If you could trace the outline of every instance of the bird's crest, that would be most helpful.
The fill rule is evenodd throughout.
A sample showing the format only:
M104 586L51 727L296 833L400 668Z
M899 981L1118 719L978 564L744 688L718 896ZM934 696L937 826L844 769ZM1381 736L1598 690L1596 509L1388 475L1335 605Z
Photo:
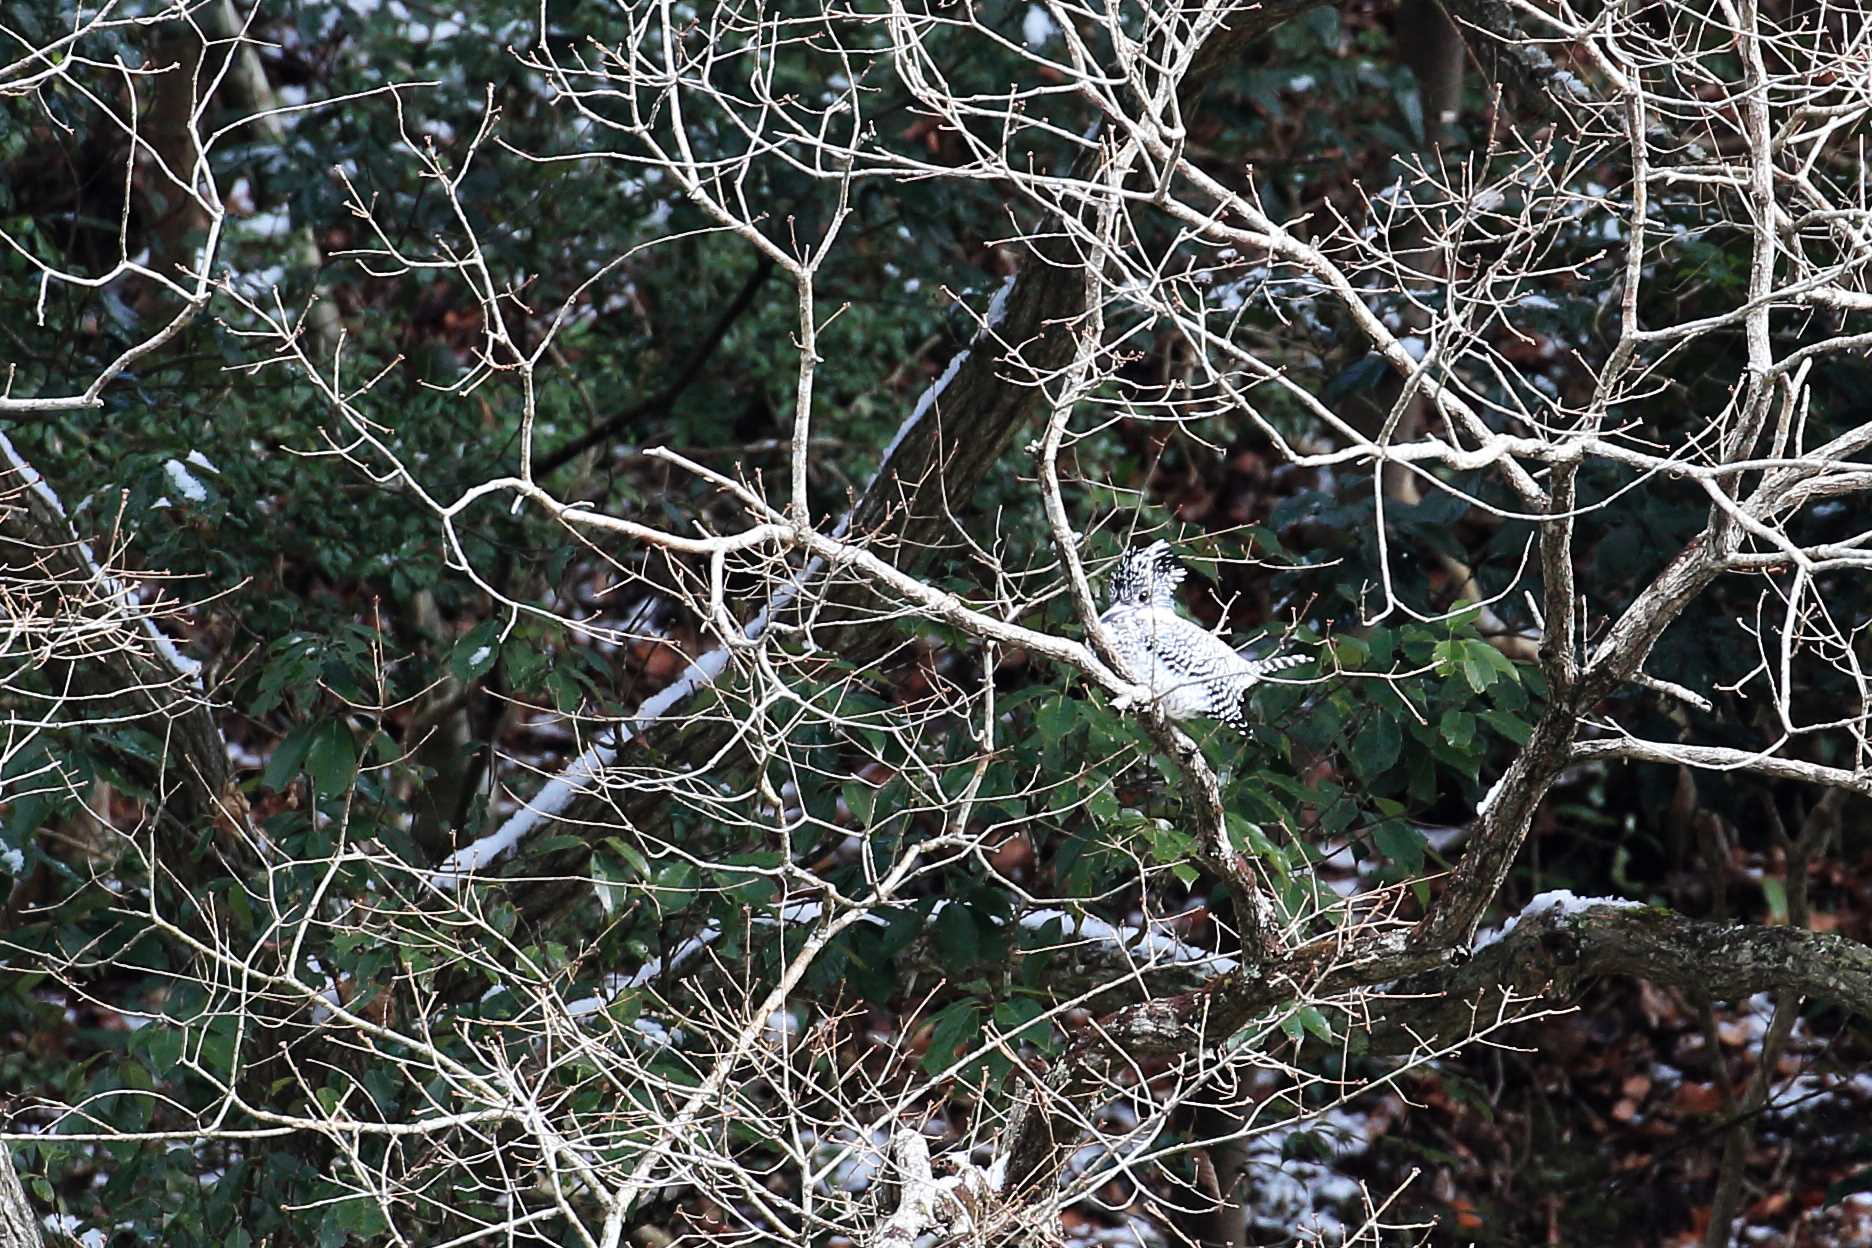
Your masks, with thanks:
M1109 606L1145 606L1174 607L1176 589L1186 575L1186 570L1174 556L1167 541L1160 540L1146 547L1128 549L1121 556L1108 581Z

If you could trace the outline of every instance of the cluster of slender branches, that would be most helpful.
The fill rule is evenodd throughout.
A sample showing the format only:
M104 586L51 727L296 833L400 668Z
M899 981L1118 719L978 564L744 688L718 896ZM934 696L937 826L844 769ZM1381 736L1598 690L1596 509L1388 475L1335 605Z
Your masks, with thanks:
M422 132L419 85L287 107L261 97L234 123L206 122L250 51L244 16L214 3L147 12L108 5L0 69L5 107L30 111L55 92L120 137L126 184L156 179L198 224L185 259L78 273L8 237L50 290L141 282L164 310L134 345L66 389L0 397L0 416L85 409L212 309L244 347L236 384L287 376L316 399L294 453L337 458L418 512L501 631L544 620L590 647L664 643L674 618L699 639L676 673L625 714L574 713L563 757L501 759L486 829L416 862L354 824L355 787L319 808L324 850L289 854L251 818L174 610L74 516L11 443L0 511L2 765L39 734L142 721L166 747L138 816L99 815L116 848L97 868L189 969L135 1012L187 1039L172 1061L208 1092L136 1133L94 1101L35 1105L7 1138L164 1139L225 1156L293 1135L327 1142L334 1206L363 1197L393 1242L619 1242L693 1196L739 1241L910 1244L935 1230L985 1243L1057 1235L1060 1212L1126 1185L1192 1211L1240 1202L1212 1161L1544 1012L1541 933L1567 932L1589 967L1759 983L1750 932L1725 945L1690 922L1611 905L1552 911L1468 958L1540 802L1568 768L1622 758L1750 773L1869 793L1862 621L1828 604L1872 559L1859 509L1872 422L1816 409L1816 379L1872 342L1872 217L1861 147L1872 102L1872 31L1845 8L1736 2L1451 5L1495 92L1484 143L1401 158L1389 185L1283 220L1265 179L1201 149L1201 78L1294 11L1294 4L1036 4L1023 34L960 5L623 5L605 41L538 37L514 58L565 116L551 151L510 145L490 92L479 131L445 145ZM1291 900L1232 824L1214 754L1144 701L1135 734L1058 772L997 773L1012 722L996 674L1016 655L1117 699L1138 683L1097 622L1101 552L1134 540L1139 502L1077 468L1085 449L1128 421L1212 447L1253 432L1289 464L1374 485L1358 496L1380 569L1354 629L1484 615L1503 654L1537 665L1546 688L1527 742L1487 790L1456 866L1420 913L1403 887ZM568 163L657 177L792 287L796 365L784 471L770 478L668 449L646 454L714 499L688 526L563 491L540 393L568 330L599 315L596 291L674 232L587 261L580 281L548 290L514 268L464 190L476 169ZM406 160L447 208L448 228L416 237L342 169L352 244L323 260L362 284L447 284L479 311L465 370L434 385L455 402L508 404L519 431L508 471L466 484L403 449L399 412L379 399L393 364L357 351L322 292L296 302L228 271L220 147L277 128L302 107L393 110ZM866 184L987 183L1004 201L1002 286L952 299L970 330L841 506L813 490L829 327L846 311L823 295ZM992 865L1032 818L1092 813L1122 775L1176 787L1186 860L1228 903L1202 939L1185 938L1151 900L1173 867L1127 842L1125 922ZM999 924L1073 969L1038 1010L966 1017L941 1009L945 881L973 871L1008 899ZM1707 523L1620 599L1579 578L1578 530L1635 491L1691 489ZM1444 555L1458 599L1426 600L1403 573L1387 512L1442 496L1527 535L1512 570L1488 577ZM500 513L549 525L594 559L608 599L656 609L590 614L493 574L470 534ZM1759 588L1733 639L1759 661L1729 690L1692 689L1646 672L1656 642L1713 585L1746 576ZM1633 736L1607 698L1635 688L1671 713L1738 692L1766 711L1757 749ZM818 978L828 948L909 924L902 1016L887 1019ZM567 910L617 916L701 914L636 965L593 966ZM1424 663L1360 670L1297 605L1281 622L1319 652L1304 691L1421 679ZM1001 531L967 502L985 476L1018 480L1047 522L1044 542ZM1303 1018L1328 1044L1396 1055L1336 1082L1275 1054ZM186 76L187 141L151 138L138 79ZM176 30L215 55L138 66L99 47ZM1341 1232L1374 1245L1400 1223L1388 1191L1363 1193ZM1746 258L1740 280L1683 299L1680 280L1713 246ZM85 947L39 965L81 994L104 993L99 952ZM1349 350L1384 381L1354 404L1317 383ZM329 971L319 950L393 950L376 978ZM811 181L812 201L782 210L761 192L772 170ZM61 773L9 769L0 800L17 805ZM233 892L188 891L204 852L231 871ZM880 98L925 122L942 150L906 143ZM1591 332L1531 360L1566 308ZM1831 680L1858 693L1815 714L1801 692ZM1129 368L1147 350L1175 355L1172 385ZM415 1091L420 1109L383 1114L377 1080ZM969 69L989 52L1018 70L992 81ZM1836 948L1797 950L1817 977Z

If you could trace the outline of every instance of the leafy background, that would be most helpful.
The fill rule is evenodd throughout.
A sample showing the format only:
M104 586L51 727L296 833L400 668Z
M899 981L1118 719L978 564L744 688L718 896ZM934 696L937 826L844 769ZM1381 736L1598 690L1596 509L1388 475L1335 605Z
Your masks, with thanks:
M503 592L657 635L619 646L527 617L515 626L446 561L430 516L321 451L322 401L288 371L238 372L252 352L237 309L219 304L185 338L107 391L101 409L14 422L7 433L84 521L125 531L137 559L198 607L185 641L220 685L254 816L282 851L309 862L333 846L321 809L418 865L501 819L587 733L674 678L703 638L654 591L618 599L619 563L654 583L671 572L491 505L466 518L466 554ZM1400 596L1446 618L1363 627L1378 575L1370 474L1285 468L1247 425L1205 428L1220 452L1159 424L1122 421L1074 446L1072 502L1096 559L1163 525L1195 567L1185 609L1242 637L1278 632L1335 680L1262 690L1251 739L1208 734L1238 844L1269 867L1284 911L1332 922L1354 880L1421 898L1544 697L1537 673L1503 637L1526 629L1523 522L1494 520L1442 487L1386 508ZM901 1037L921 1073L944 1071L994 1024L1045 1056L1065 1038L1048 1022L1058 929L1019 927L1014 885L1113 921L1164 915L1199 943L1227 930L1227 899L1191 865L1180 801L1135 725L1059 670L1014 652L993 671L1001 738L984 770L969 722L918 714L936 680L980 688L980 648L939 628L906 623L905 645L843 697L844 726L776 714L763 732L788 748L769 776L811 814L788 848L837 885L863 881L842 831L862 827L879 857L934 830L970 782L995 853L955 863L874 929L837 940L799 990L801 1018L861 1002L874 1037ZM1250 1174L1253 1243L1287 1242L1298 1218L1343 1215L1346 1177L1380 1188L1421 1166L1405 1204L1448 1243L1660 1243L1695 1231L1725 1123L1720 1085L1748 1070L1765 1003L1720 1003L1707 1030L1693 1001L1621 982L1600 986L1583 1009L1446 1064L1258 1153ZM333 256L362 242L330 169L338 165L413 245L456 227L409 157L405 132L459 152L492 89L504 140L525 152L562 150L569 121L512 53L540 39L508 4L424 5L268 5L255 30L281 103L360 92L397 76L437 81L402 96L295 114L278 141L257 133L215 157L236 216L224 258L234 282L336 307L357 376L385 370L372 402L395 415L392 448L442 494L512 469L519 430L514 388L498 377L465 398L437 390L465 376L482 314L459 285L373 278ZM609 432L555 471L555 489L675 530L729 514L713 490L639 453L662 444L781 483L795 362L791 292L663 179L606 164L484 159L459 191L471 219L537 307L553 307L604 258L655 241L587 291L541 378L540 454ZM0 1095L73 1101L133 1089L200 1106L236 1075L288 1105L363 1091L386 1121L413 1110L416 1091L361 1052L337 1053L299 1076L238 1051L232 1020L140 913L147 894L254 935L241 889L225 878L186 903L128 858L98 870L61 846L79 812L44 797L6 803L0 848L19 852L0 983ZM850 307L821 342L824 412L809 485L816 511L841 511L920 390L938 373L1014 263L1000 194L969 182L867 182L819 302ZM1357 2L1308 12L1209 83L1194 148L1231 182L1251 164L1274 217L1358 202L1428 140L1415 83L1392 52L1392 14ZM1557 886L1763 921L1785 916L1786 877L1771 827L1803 818L1809 795L1756 777L1583 770L1544 809L1502 907ZM79 1145L48 1141L20 1151L35 1197L90 1242L215 1245L376 1243L386 1231L377 1209L334 1185L319 1142ZM674 793L665 827L597 847L595 902L547 930L491 918L543 977L572 991L662 957L711 923L718 955L770 976L780 947L753 928L781 859L755 803ZM1797 1031L1793 1066L1753 1136L1751 1225L1773 1234L1846 1235L1867 1094L1863 1024L1813 1006ZM73 98L53 92L50 112L0 111L0 223L26 246L76 267L110 263L123 145ZM1694 489L1592 469L1581 496L1612 501L1582 521L1582 576L1601 610L1615 610L1704 520ZM0 323L16 394L58 389L134 342L153 313L150 291L96 297L54 288L43 314ZM1333 402L1388 404L1387 381L1346 326L1281 322L1251 299L1245 307L1284 365ZM1757 587L1735 577L1664 638L1648 670L1696 689L1721 689L1753 665L1728 622L1754 614ZM1734 295L1747 273L1745 239L1691 230L1661 259L1648 297L1678 318ZM1586 279L1559 285L1518 384L1576 386L1607 333ZM1050 565L1036 493L1012 464L972 499L964 521L1016 570ZM1603 709L1641 735L1759 748L1764 721L1739 691L1707 714L1635 694ZM326 974L393 997L434 972L413 929L396 941L337 937L305 953ZM1620 418L1675 442L1695 412L1720 409L1732 342L1675 363L1669 390ZM43 744L79 775L111 783L126 826L141 795L112 759L162 746L144 727L86 726ZM1850 819L1812 883L1815 913L1830 929L1867 937L1866 841ZM1289 1018L1272 1042L1290 1060L1337 1078L1377 1068L1343 1046L1344 1019ZM492 956L466 966L444 1019L463 1035L518 1009ZM449 751L406 754L430 688L447 678L468 689L472 734ZM959 157L889 88L868 106L892 141L939 159ZM826 190L768 163L750 197L807 219L826 210ZM1864 368L1818 379L1816 426L1861 420ZM960 1127L972 1098L1005 1098L1009 1063L990 1056L944 1085ZM94 1121L136 1131L174 1121L160 1100L94 1098ZM617 35L602 9L549 5L549 41ZM134 198L129 250L171 248L155 193ZM1181 378L1166 336L1122 378L1142 390ZM1141 1210L1147 1191L1067 1215L1082 1238ZM986 44L952 51L960 73L993 83L1015 64ZM82 949L103 969L65 986L23 967ZM0 283L23 309L38 283L27 260L4 251ZM718 1214L680 1201L657 1215L688 1234L718 1234ZM26 35L55 28L59 7L34 0L8 13ZM1864 588L1843 578L1825 594L1842 617L1865 618ZM1475 94L1448 146L1476 144L1489 103ZM1487 617L1465 605L1455 559L1499 602ZM357 865L336 884L347 893L408 887ZM1023 622L1068 635L1078 627L1059 597ZM289 903L322 885L310 867L274 882ZM1815 715L1854 696L1844 683L1802 695ZM508 867L521 875L567 845L548 837ZM1029 6L989 2L982 14L1016 32ZM1585 219L1571 243L1586 275L1600 244ZM981 588L959 556L938 566L954 589ZM1450 476L1441 485L1501 503L1487 481ZM464 1188L458 1214L493 1213L490 1194ZM327 258L315 270L292 259L303 235ZM864 1062L853 1034L823 1060ZM800 86L817 88L826 69L799 58ZM765 765L742 752L726 763L746 780ZM449 1214L411 1218L440 1241ZM1214 282L1254 280L1218 258ZM1661 206L1695 226L1698 203ZM142 1025L141 1008L188 1024Z

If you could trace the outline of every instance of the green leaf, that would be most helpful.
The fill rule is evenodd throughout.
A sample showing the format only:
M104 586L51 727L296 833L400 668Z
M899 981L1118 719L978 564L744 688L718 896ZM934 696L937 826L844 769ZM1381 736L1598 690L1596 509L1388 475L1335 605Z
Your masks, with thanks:
M1371 668L1375 670L1387 667L1393 658L1395 642L1392 632L1389 628L1381 626L1371 629L1365 639Z
M1519 685L1521 669L1506 655L1493 645L1485 642L1474 643L1484 650L1488 660L1497 672L1514 684Z
M283 790L297 773L306 758L317 724L307 723L294 728L274 750L263 772L262 783L265 787L277 791Z
M694 865L685 860L660 867L656 872L653 881L657 903L665 912L679 912L689 906L697 896Z
M1248 853L1258 857L1279 857L1279 849L1258 825L1235 812L1231 811L1225 814L1225 824L1230 842L1237 852Z
M1858 1171L1831 1184L1825 1193L1824 1206L1829 1208L1841 1202L1851 1195L1872 1190L1872 1166Z
M1386 820L1373 827L1373 838L1375 846L1389 858L1407 871L1414 873L1420 871L1424 864L1426 841L1423 835L1412 825L1402 820Z
M566 672L554 667L547 672L545 682L548 691L552 696L556 709L563 713L569 714L578 710L583 700L583 691L575 678Z
M180 1062L184 1049L186 1029L175 1023L160 1021L145 1028L142 1034L148 1037L145 1043L146 1061L152 1073L160 1077L168 1075Z
M1445 710L1439 723L1439 732L1445 742L1459 750L1467 749L1474 739L1476 728L1476 715L1455 709Z
M944 906L936 921L934 935L938 952L946 967L954 970L972 965L979 957L979 938L974 919L967 906L953 901Z
M1531 737L1532 727L1517 716L1501 710L1486 710L1479 713L1481 720L1489 725L1494 731L1518 745L1525 745Z
M1078 716L1078 703L1062 695L1042 707L1036 712L1035 721L1042 742L1049 746L1055 744L1071 731L1076 724Z
M341 1202L326 1212L326 1217L337 1222L349 1234L368 1240L376 1238L387 1229L387 1223L377 1203L370 1198L360 1197Z
M873 826L878 790L862 780L851 780L842 785L842 795L848 808L862 827L869 828Z
M594 892L606 917L613 916L628 899L630 887L647 874L641 861L634 862L601 849L591 857Z
M306 765L318 792L330 796L344 792L351 784L357 772L356 746L350 728L341 720L329 719L320 722L314 732L306 754Z
M1045 1004L1035 997L1017 997L999 1003L994 1007L993 1018L995 1024L1005 1037L1031 1041L1040 1029L1021 1035L1023 1029L1045 1012Z
M1334 638L1331 643L1331 652L1338 666L1347 670L1360 670L1367 666L1372 656L1371 648L1366 642L1356 637L1342 635Z
M1783 926L1789 922L1789 914L1785 881L1775 877L1764 876L1760 882L1769 913L1771 923Z
M1352 395L1371 391L1389 378L1391 370L1386 360L1375 352L1369 352L1331 378L1324 387L1321 397L1329 403Z
M979 1007L972 1001L961 1001L948 1006L935 1017L930 1045L922 1062L924 1071L933 1073L950 1065L958 1055L973 1047L980 1035Z
M1369 780L1386 771L1398 761L1402 747L1402 735L1396 720L1388 716L1380 716L1354 737L1351 748L1351 757L1355 770L1361 778Z
M1325 1043L1333 1043L1336 1039L1332 1026L1321 1011L1316 1007L1309 1006L1301 1008L1294 1013L1307 1032Z
M1438 645L1439 652L1448 646L1470 687L1477 693L1484 692L1499 679L1505 678L1514 683L1519 683L1519 671L1513 663L1495 647L1484 641L1466 640Z
M1481 611L1480 605L1460 600L1452 606L1452 614L1445 620L1444 625L1451 635L1471 630L1479 618ZM1456 504L1457 511L1447 517L1438 517L1439 523L1449 523L1454 521L1466 507L1452 495L1444 494L1439 496ZM1425 508L1430 505L1426 501Z
M1308 1130L1291 1132L1282 1143L1282 1160L1302 1160L1320 1164L1330 1163L1335 1158L1335 1150L1332 1144L1322 1132Z
M636 1022L641 1015L644 1003L643 991L634 989L619 994L605 1008L605 1013L620 1024L628 1026Z
M1321 47L1329 51L1338 51L1341 35L1341 18L1337 7L1322 4L1306 11L1299 18L1300 25L1317 40Z
M501 646L499 662L508 684L515 689L528 690L537 688L547 667L547 657L532 645L511 640L508 644Z
M498 627L494 621L484 621L459 640L452 649L449 662L451 671L458 680L466 684L478 679L492 668L497 658L500 647L497 639Z

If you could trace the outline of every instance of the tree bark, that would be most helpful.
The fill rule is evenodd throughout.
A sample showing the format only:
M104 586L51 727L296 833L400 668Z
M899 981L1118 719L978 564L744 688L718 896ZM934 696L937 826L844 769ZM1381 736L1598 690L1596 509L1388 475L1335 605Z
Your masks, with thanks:
M1385 992L1364 997L1371 1018L1361 1021L1371 1053L1403 1055L1450 1046L1492 1021L1503 1006L1538 1001L1560 1006L1576 1000L1594 979L1619 974L1735 1000L1773 989L1827 1000L1872 1019L1872 948L1841 936L1784 927L1743 926L1692 919L1667 910L1614 903L1545 911L1522 918L1506 937L1461 962L1397 942L1389 951L1353 958L1333 942L1316 942L1258 973L1236 972L1179 996L1127 1007L1108 1016L1054 1066L1046 1094L1031 1100L1008 1135L1006 1197L1043 1199L1076 1143L1091 1100L1111 1088L1106 1075L1130 1062L1195 1051L1198 1044L1217 1044L1259 1016L1303 998L1316 1000L1356 989L1391 983Z
M10 1147L0 1143L0 1248L44 1248L39 1221L28 1200L15 1168Z
M247 803L232 783L227 752L209 698L150 636L137 636L135 645L113 645L92 657L71 661L72 686L90 696L105 695L112 714L142 714L165 747L152 758L127 749L112 755L120 774L147 793L166 852L163 865L186 883L206 879L199 864L199 847L208 828L242 817ZM0 565L30 580L75 587L102 597L129 592L101 570L30 463L2 463L23 487L0 499Z

